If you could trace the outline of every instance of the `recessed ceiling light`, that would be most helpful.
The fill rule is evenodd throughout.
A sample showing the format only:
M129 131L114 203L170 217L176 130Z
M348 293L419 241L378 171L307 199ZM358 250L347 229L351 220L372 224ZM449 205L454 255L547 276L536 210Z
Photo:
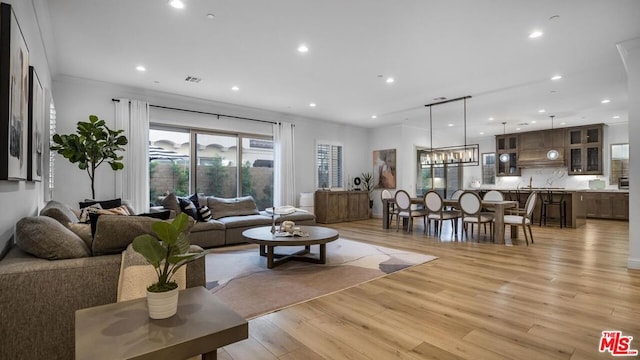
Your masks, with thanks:
M146 68L144 66L140 65L136 67L136 70L141 72L145 72L146 70Z
M566 122L561 122L560 125L566 125Z
M309 106L312 107L316 107L316 103L310 103Z
M494 117L489 117L488 119L489 121L493 121L494 119Z
M168 4L174 8L179 9L183 9L185 6L182 0L170 0Z
M518 128L515 129L518 131L520 131L522 129L518 127Z
M560 75L553 75L555 76L551 77L551 80L556 81L562 79L562 76Z
M619 119L621 117L618 115L616 115L611 118L615 119Z
M455 125L451 123L448 124L449 127L453 127Z
M395 79L391 77L389 77L386 79L386 83L394 83L395 81Z
M601 101L602 104L606 104L611 102L610 101L609 99L605 99Z
M232 86L231 90L232 90L236 92L240 90L241 89L237 86Z
M537 111L540 113L544 113L547 111L545 109L541 109Z
M214 19L215 17L215 15L211 13L210 13L205 16L209 19Z
M484 135L484 132L481 132L478 134L483 135Z
M305 44L301 44L297 49L298 52L302 53L306 53L310 50L309 49Z
M534 124L536 123L536 120L532 120L531 123Z
M372 115L371 117L372 119L376 119L377 117L377 115Z
M528 37L532 39L535 38L541 37L543 34L543 32L538 30L534 30L536 31L531 32Z

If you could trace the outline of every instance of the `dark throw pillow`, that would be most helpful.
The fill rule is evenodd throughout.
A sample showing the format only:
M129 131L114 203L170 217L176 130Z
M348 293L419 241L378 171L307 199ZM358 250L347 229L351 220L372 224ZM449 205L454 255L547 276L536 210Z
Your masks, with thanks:
M136 216L141 216L159 219L162 220L166 220L170 219L170 214L171 216L170 210L162 210L160 211L159 211L148 213L137 214Z
M118 207L122 206L122 202L120 198L115 199L99 201L95 200L87 199L83 202L79 202L79 208L81 209L92 205L98 203L102 208L103 209L109 209Z
M198 209L202 206L201 205L199 202L199 199L197 194L195 193L190 196L189 197L188 199L193 203L197 210Z
M179 197L178 199L180 206L180 210L188 215L197 221L198 219L198 211L196 207L192 201L187 198L183 197Z

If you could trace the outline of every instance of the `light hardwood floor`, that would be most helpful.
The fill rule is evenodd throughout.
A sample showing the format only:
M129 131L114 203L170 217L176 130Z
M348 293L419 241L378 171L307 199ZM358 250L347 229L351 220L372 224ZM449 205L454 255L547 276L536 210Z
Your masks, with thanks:
M561 229L557 227L533 227L535 243L527 247L522 233L512 246L498 245L484 240L452 241L450 229L446 227L441 240L423 234L422 224L416 224L412 234L381 229L380 219L329 225L339 230L341 237L434 255L439 259L349 289L250 320L249 328L250 339L219 350L218 359L306 359L571 359L614 358L610 355L597 352L602 330L619 330L634 337L631 348L640 349L640 271L626 269L628 251L628 222L588 220L587 225L577 229Z

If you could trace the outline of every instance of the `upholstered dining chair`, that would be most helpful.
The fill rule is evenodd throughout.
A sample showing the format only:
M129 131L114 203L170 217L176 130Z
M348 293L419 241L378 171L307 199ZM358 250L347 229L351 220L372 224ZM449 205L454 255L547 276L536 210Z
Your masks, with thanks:
M402 218L406 218L408 223L407 226L407 232L411 232L413 227L413 218L419 217L423 218L424 225L426 228L426 219L427 211L424 209L412 209L412 205L410 196L406 191L402 190L398 190L395 195L395 204L397 208L396 226L396 230L398 230L401 217Z
M458 232L457 220L461 217L461 212L457 210L444 210L443 201L439 193L433 190L429 190L424 196L424 207L427 211L427 225L424 232L428 235L432 220L434 224L435 233L441 237L443 220L451 220L452 228L456 236Z
M532 218L537 199L538 197L537 192L534 191L529 194L525 206L525 212L521 215L504 215L504 227L506 228L507 225L522 226L525 237L526 244L529 245L529 238L531 239L531 243L534 243L531 227L532 222L533 222ZM528 236L527 232L527 228L529 232L529 236Z
M387 207L388 205L388 217L386 220L389 228L389 224L391 224L393 220L393 216L396 215L397 217L397 211L394 200L394 195L387 189L383 189L381 192L381 200L382 206L385 206L385 200L387 200L386 205Z
M481 199L477 193L470 191L464 191L459 198L459 205L462 211L462 220L465 236L468 238L467 224L478 225L478 238L480 235L480 224L490 224L490 235L493 240L493 222L494 218L493 214L483 213L481 212L482 208ZM472 229L472 238L473 236L473 227Z
M461 189L456 189L452 194L450 198L451 200L455 200L457 201L462 193L465 191ZM448 207L448 210L456 210L456 208L452 206Z

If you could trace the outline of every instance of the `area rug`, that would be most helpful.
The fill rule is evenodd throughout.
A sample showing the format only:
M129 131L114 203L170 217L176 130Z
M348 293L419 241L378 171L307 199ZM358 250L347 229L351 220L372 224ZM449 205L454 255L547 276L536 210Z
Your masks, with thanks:
M245 245L216 249L206 257L206 268L207 288L240 315L248 319L354 286L400 270L436 259L436 257L407 251L378 246L340 238L327 244L327 264L315 264L293 261L285 263L272 269L267 269L265 257L259 256L258 245ZM277 247L276 253L293 253L303 247ZM312 246L311 251L318 252L318 246Z

